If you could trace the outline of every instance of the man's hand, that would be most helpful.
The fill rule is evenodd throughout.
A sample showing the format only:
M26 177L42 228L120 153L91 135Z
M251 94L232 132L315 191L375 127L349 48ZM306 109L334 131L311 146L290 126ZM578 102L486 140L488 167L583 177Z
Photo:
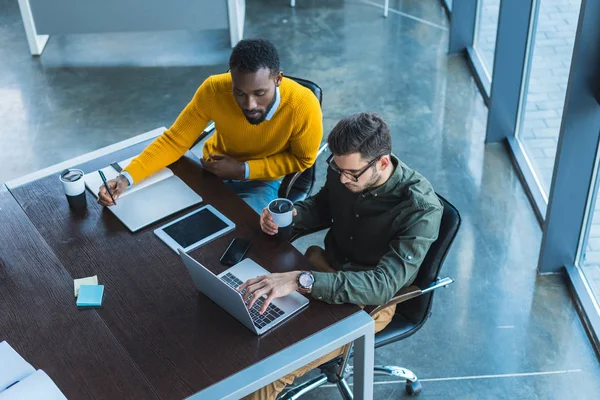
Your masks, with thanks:
M107 184L114 197L114 200L118 199L119 196L126 191L129 184L128 179L121 175L116 178L107 181ZM113 200L103 184L99 189L98 198L98 203L104 206L111 206L115 204Z
M270 235L274 235L278 233L278 225L274 221L271 214L268 210L268 207L265 207L262 211L260 218L260 224L262 231ZM298 214L295 208L294 208L291 215L295 216Z
M210 154L208 159L204 158L202 160L203 168L217 176L224 179L232 179L241 180L245 179L245 166L243 162L240 162L229 156L225 155Z
M245 302L250 299L248 305L249 310L253 306L257 299L264 295L268 295L259 311L262 315L273 299L283 297L299 289L297 279L301 271L294 271L285 273L275 273L261 276L248 280L237 288L238 291L246 290L244 297Z

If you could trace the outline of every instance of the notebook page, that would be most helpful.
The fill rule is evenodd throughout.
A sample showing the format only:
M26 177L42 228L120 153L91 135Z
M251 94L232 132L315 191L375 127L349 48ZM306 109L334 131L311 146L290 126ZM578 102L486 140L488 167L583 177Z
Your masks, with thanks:
M47 400L67 400L63 393L43 370L38 370L23 380L12 386L3 392L0 392L0 400L22 400L26 399Z
M31 374L35 372L35 369L28 363L5 341L0 343L0 392L16 382L24 379Z
M173 176L173 172L166 167L159 170L149 177L130 186L120 197L122 198L128 194L135 192L155 183ZM87 188L97 197L99 189L103 184L102 180L98 172L96 171L85 175L85 183ZM102 169L107 181L116 178L119 174L113 167L108 166ZM135 157L130 158L118 163L124 170Z

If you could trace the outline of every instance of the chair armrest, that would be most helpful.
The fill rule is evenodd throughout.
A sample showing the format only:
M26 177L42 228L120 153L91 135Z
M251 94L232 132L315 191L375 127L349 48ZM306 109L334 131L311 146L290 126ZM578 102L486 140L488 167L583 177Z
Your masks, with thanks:
M384 309L397 304L401 303L437 289L448 285L454 282L452 278L446 277L447 278L439 279L433 283L425 289L421 289L414 285L400 290L397 295L385 304L376 307L370 311L365 306L365 311L368 311L371 316L379 312Z
M192 148L195 146L204 139L215 131L215 124L212 120L206 127L200 135L194 142L190 148Z
M301 176L304 171L301 171L289 174L284 177L280 186L284 188L284 192L283 197L287 199L289 195L293 186L297 179Z
M324 230L325 230L330 228L332 224L328 223L329 224L325 224L319 225L311 229L307 230L299 231L293 234L289 241L291 243L300 238L304 236Z
M298 171L300 172L290 173L284 177L280 186L284 190L283 197L288 198L291 191L294 185L297 180L305 171ZM316 156L315 163L319 156L328 148L328 144L326 143L320 147L318 151Z
M446 277L447 278L439 279L425 289L421 289L414 285L400 290L397 295L384 305L378 306L370 311L371 307L367 306L362 310L369 312L370 317L376 313L386 308L425 294L441 287L444 287L454 282L452 278ZM352 350L353 343L345 346L342 355L342 362L337 371L338 377L343 378L349 355Z

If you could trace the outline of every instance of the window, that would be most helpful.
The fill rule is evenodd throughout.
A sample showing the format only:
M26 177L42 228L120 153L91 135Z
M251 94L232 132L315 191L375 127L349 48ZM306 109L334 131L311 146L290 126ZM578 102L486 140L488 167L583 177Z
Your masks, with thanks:
M531 24L533 29L530 35L528 71L524 80L520 110L520 122L517 128L516 136L525 152L541 190L547 200L551 183L564 103L580 8L582 0L539 0L538 11L533 17L536 23Z

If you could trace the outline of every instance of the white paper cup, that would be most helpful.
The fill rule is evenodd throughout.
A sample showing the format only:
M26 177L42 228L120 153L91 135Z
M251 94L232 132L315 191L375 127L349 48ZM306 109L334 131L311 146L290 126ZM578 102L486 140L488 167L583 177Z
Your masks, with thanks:
M267 207L274 221L280 228L284 228L292 224L293 216L293 204L290 200L283 198L278 198L271 201Z
M85 182L83 170L72 168L62 171L59 177L61 182L70 207L77 210L84 208L86 206L85 187Z

